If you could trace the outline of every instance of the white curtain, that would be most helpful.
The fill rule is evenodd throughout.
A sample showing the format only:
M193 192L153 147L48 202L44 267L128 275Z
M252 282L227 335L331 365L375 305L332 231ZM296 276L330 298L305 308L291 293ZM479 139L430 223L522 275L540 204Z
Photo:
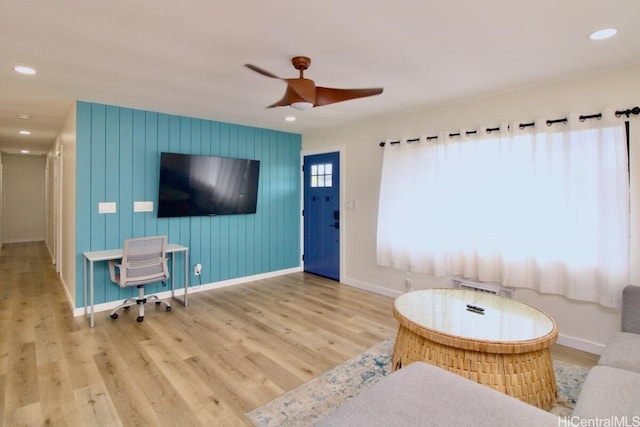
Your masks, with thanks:
M535 126L521 127L519 123L503 124L498 131L470 133L459 131L460 136L439 135L438 140L385 144L380 189L377 241L377 257L380 265L439 276L459 276L473 280L497 282L509 287L527 287L577 300L596 302L607 307L619 307L623 287L629 282L629 182L626 140L623 121L607 111L601 120L591 119L580 121L577 116L569 116L567 122L548 125L544 119L535 121Z

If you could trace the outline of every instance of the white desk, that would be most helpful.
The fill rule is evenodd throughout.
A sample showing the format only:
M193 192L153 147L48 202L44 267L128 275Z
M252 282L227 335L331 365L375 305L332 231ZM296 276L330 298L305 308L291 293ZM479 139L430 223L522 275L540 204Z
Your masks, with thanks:
M83 259L84 315L88 318L91 327L95 327L94 316L94 263L100 261L105 261L121 259L123 254L123 249L115 249L111 250L93 251L83 253ZM188 254L189 248L185 246L174 244L167 244L167 253L172 255L171 288L171 297L179 301L185 306L187 306L188 290ZM183 252L184 278L184 295L182 300L176 297L175 292L175 253ZM87 288L89 288L89 301L87 301ZM87 271L89 276L87 281Z

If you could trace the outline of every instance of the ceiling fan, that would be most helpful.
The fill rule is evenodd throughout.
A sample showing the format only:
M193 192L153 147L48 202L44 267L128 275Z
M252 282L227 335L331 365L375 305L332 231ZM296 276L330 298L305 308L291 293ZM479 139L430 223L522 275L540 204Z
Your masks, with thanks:
M295 109L303 110L349 100L359 98L377 95L383 92L383 88L347 89L339 89L316 86L313 80L304 78L303 72L307 70L311 62L310 58L302 56L297 56L292 58L292 63L295 69L299 70L300 74L299 78L282 78L270 72L251 64L244 64L250 69L265 76L285 81L287 82L287 89L282 99L266 107L271 108L279 106L290 106Z

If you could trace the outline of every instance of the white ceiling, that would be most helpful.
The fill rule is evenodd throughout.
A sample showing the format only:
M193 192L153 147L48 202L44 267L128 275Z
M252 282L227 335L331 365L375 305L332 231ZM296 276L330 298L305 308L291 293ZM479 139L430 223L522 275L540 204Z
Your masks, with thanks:
M640 0L393 0L108 0L0 0L0 150L8 152L22 148L44 151L51 145L75 99L302 133L457 100L640 63ZM259 75L242 65L252 63L283 77L298 77L289 60L296 55L310 56L313 64L305 74L319 85L339 88L384 87L384 94L298 112L287 107L263 108L283 97L286 83ZM596 42L587 39L590 31L615 26L620 32L612 39ZM12 71L15 65L36 67L38 74L29 78ZM291 113L298 118L293 124L283 120ZM31 129L31 136L19 136L19 129ZM22 112L33 116L29 121L17 119Z

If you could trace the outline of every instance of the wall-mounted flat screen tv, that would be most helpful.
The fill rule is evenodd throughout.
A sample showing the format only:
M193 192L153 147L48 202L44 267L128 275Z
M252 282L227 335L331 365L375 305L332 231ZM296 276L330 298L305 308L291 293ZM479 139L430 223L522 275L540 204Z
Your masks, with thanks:
M256 213L260 162L256 160L162 152L160 162L158 217L207 216L215 215L248 214Z

